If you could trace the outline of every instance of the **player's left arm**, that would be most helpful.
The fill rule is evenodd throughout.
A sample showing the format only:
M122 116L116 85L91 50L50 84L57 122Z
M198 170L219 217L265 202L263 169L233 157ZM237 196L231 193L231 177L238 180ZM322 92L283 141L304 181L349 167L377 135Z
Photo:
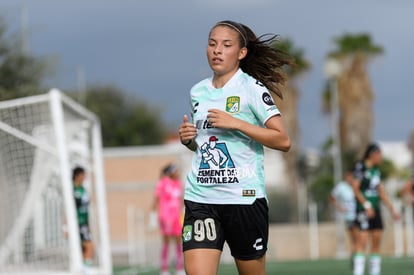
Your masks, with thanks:
M330 194L329 199L329 201L339 212L344 213L346 210L341 203L339 203L335 196L332 194Z
M283 123L283 121L280 115L273 116L266 121L264 128L249 123L243 120L236 118L229 114L219 109L210 109L207 117L209 122L213 127L233 130L237 130L258 142L270 148L280 150L286 152L290 149L291 143L286 129Z
M383 185L384 184L379 184L378 188L378 192L379 196L383 202L389 210L391 212L392 216L395 220L398 220L400 217L399 213L396 212L387 194Z

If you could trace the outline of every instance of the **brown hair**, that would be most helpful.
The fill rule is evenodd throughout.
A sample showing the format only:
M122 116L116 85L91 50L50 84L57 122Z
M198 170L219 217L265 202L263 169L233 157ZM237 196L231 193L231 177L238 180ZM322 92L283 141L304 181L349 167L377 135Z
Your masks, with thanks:
M75 180L76 177L81 174L85 173L85 169L84 168L80 166L76 166L72 171L72 180Z
M240 62L240 67L243 71L259 81L271 92L272 92L282 99L283 97L280 87L286 82L287 78L282 67L286 65L293 66L294 64L293 58L286 53L271 46L276 40L278 36L273 34L267 34L257 37L251 29L245 25L228 20L218 22L215 26L226 26L231 28L238 32L240 47L246 47L248 51L246 56Z

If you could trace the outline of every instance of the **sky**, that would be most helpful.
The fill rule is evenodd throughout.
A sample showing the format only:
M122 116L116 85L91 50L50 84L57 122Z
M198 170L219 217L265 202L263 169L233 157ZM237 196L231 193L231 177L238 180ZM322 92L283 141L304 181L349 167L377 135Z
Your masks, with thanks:
M327 53L334 48L333 39L345 33L369 33L375 43L384 47L384 54L369 63L369 72L375 94L374 109L375 114L374 139L382 141L407 141L409 134L414 128L414 111L412 107L414 101L413 84L414 75L411 66L414 62L414 16L414 1L407 0L239 0L82 0L1 0L0 13L12 31L21 32L23 25L27 28L26 44L32 54L49 58L54 62L54 74L46 80L46 86L58 88L62 90L77 89L85 85L114 85L157 109L169 128L177 128L184 114L189 114L188 98L189 91L194 84L211 75L206 59L205 49L209 30L218 21L228 19L244 23L253 29L256 34L273 33L292 40L297 48L303 48L305 56L312 64L312 68L299 79L298 83L301 94L298 113L301 135L301 146L307 148L319 148L330 134L329 118L322 114L320 99L326 78L323 68Z

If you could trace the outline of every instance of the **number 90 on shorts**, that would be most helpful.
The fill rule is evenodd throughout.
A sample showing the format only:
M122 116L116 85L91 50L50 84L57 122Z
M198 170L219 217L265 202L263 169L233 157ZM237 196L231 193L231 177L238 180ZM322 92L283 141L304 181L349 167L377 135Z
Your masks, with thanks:
M194 241L198 242L202 242L206 240L210 241L214 241L217 239L217 235L215 223L214 219L210 218L203 219L205 220L199 219L195 220L193 225L185 225L183 229L183 242L187 242L192 240L194 237Z

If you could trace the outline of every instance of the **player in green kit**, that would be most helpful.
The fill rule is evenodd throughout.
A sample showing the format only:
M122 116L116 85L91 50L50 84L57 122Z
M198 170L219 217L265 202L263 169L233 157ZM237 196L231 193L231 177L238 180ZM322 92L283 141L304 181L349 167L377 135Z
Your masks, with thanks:
M394 209L392 204L385 191L385 189L381 181L381 173L379 167L382 161L382 156L380 148L377 144L371 143L367 148L364 155L363 160L357 163L354 172L354 179L353 186L357 202L357 221L360 231L356 247L356 254L354 258L354 275L363 275L365 268L365 257L364 253L366 249L369 239L371 240L370 251L371 255L369 261L369 275L381 275L381 269L380 245L383 228L383 225L380 208L381 200L390 211L394 219L399 219L399 214Z
M72 179L73 179L73 189L77 214L80 235L81 241L84 264L88 266L91 265L94 253L94 248L91 237L89 223L89 207L90 199L86 189L83 185L85 178L85 169L81 167L77 167L73 169Z
M271 47L274 36L266 40L259 38L245 25L231 21L220 21L210 31L207 48L207 57L213 76L198 83L191 89L190 96L192 122L185 115L179 131L181 142L194 152L192 168L187 177L184 199L185 205L185 215L183 229L183 243L185 270L187 275L213 275L217 273L224 242L228 244L240 275L264 275L268 235L268 209L264 179L263 159L264 155L264 146L277 150L286 151L290 149L290 141L280 113L274 102L270 93L282 97L279 87L286 81L280 67L291 64L290 58Z

